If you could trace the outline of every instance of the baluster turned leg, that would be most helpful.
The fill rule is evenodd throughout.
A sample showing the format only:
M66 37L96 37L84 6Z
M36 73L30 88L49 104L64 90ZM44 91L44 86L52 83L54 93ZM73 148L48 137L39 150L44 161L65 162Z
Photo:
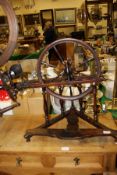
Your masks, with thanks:
M46 88L42 88L42 93L43 91L42 95L43 93L43 107L45 115L45 123L49 123L49 119L48 114L49 116L48 106L47 97Z
M61 115L64 116L65 108L65 107L64 104L65 106L65 101L64 100L60 100L61 111ZM61 87L59 87L59 93L61 96L63 92L63 88Z
M93 88L94 102L93 108L94 114L94 120L98 122L98 117L97 112L98 114L97 109L97 88L95 84Z

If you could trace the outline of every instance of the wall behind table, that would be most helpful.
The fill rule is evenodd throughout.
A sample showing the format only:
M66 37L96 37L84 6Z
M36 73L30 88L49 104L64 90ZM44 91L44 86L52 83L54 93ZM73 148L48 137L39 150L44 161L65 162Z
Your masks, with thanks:
M63 8L69 8L76 7L76 8L81 6L81 4L85 1L83 0L64 0L66 1L60 0L53 1L51 0L35 0L35 7L34 7L31 9L26 9L24 6L23 0L20 1L21 8L18 10L16 10L16 14L19 15L24 14L37 13L41 10L46 9ZM4 14L3 13L3 11L0 7L0 15ZM14 1L15 3L15 0L11 0Z
M57 1L49 0L35 0L35 6L31 9L26 9L24 6L25 2L24 4L24 0L20 0L22 1L19 1L21 8L20 9L15 11L16 15L26 14L37 13L41 10L45 9L49 9L64 8L79 8L84 1L85 0L64 0L66 1L60 0L55 0ZM0 9L0 15L4 15L4 13L1 7ZM42 30L40 25L38 26L39 28L39 30L42 34ZM10 0L14 3L12 4L15 4L15 0Z
M26 14L37 13L41 10L48 9L65 8L80 8L83 2L84 4L85 0L68 0L62 1L64 0L58 0L52 1L54 0L35 0L35 6L31 9L26 9L24 6L24 0L20 0L22 1L19 1L21 7L20 9L15 11L16 13L16 15ZM77 18L76 29L76 30L83 29L84 29L84 25L80 24ZM104 26L108 25L106 23L106 20L102 20L98 25ZM43 31L41 25L38 25L39 32L42 34L43 34ZM93 33L98 34L96 33L100 31L92 30L90 30L92 36L92 33L95 34ZM69 28L68 30L67 28L67 32L65 28L66 33L70 33L73 29ZM0 15L3 15L3 11L0 7ZM95 25L93 23L89 22L89 27L90 25L95 27ZM101 30L101 33L106 33L106 29L102 29L104 30ZM12 1L14 5L15 4L15 0L9 0ZM64 29L60 29L59 29L61 33L61 30L64 32ZM25 32L25 28L24 26L24 30ZM71 31L68 31L69 30Z

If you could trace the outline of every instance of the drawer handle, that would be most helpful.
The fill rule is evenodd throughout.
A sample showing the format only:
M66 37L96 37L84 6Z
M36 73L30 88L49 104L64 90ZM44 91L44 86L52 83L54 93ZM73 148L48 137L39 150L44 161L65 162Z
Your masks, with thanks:
M17 157L16 160L16 166L22 166L22 164L21 164L23 160L22 161L21 157Z
M80 163L80 159L77 157L76 157L72 160L75 162L75 166L79 165Z

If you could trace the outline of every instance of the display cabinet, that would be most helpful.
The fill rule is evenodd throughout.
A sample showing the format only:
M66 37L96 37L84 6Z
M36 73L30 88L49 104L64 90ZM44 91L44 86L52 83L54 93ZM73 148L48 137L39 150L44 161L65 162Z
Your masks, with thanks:
M106 23L105 28L107 28L107 33L111 31L109 30L112 30L113 22L113 0L85 0L85 4L86 14L85 26L86 38L88 38L89 24L88 25L89 21L89 18L96 26L97 22L98 22L102 20L102 19L107 21L107 25ZM102 4L103 5L107 8L105 14L101 13L105 10L101 9ZM90 7L90 12L89 10ZM100 27L102 28L101 25Z

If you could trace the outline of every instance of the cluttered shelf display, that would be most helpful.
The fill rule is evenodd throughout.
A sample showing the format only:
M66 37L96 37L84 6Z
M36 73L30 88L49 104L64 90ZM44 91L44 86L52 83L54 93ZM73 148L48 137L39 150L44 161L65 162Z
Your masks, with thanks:
M86 27L85 31L86 29L87 39L89 36L90 38L94 29L96 33L99 33L100 31L100 35L103 35L103 33L109 33L107 32L112 31L113 21L113 0L106 0L108 1L102 0L103 1L99 0L100 1L85 0L86 16L85 22L86 26Z
M106 80L102 83L101 84L100 88L103 89L103 97L100 102L105 104L103 105L107 107L105 108L113 113L111 114L116 118L116 97L116 91L117 87L116 78L116 57L117 53L116 26L116 7L115 9L116 3L113 3L113 0L105 1L98 1L86 0L84 4L83 3L80 9L79 9L77 17L82 24L85 25L85 36L88 41L88 42L96 51L100 60L102 67L103 74Z

